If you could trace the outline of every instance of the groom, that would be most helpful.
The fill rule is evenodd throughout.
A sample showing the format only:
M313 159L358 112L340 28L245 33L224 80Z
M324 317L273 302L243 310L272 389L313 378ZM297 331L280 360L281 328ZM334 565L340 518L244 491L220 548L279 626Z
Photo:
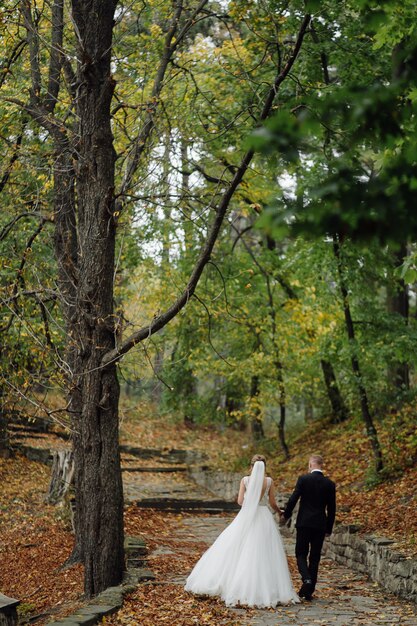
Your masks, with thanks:
M296 522L296 546L295 550L298 568L303 582L298 595L310 601L314 592L317 581L317 577L322 548L325 536L330 536L334 523L336 506L335 483L323 475L323 458L317 454L309 457L309 473L299 477L293 493L289 499L286 508L281 512L287 521L291 516L296 503L300 498L300 504Z

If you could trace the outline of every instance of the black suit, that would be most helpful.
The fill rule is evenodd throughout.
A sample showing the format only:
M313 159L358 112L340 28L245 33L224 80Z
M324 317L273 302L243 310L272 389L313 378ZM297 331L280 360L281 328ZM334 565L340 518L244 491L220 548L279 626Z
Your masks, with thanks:
M299 478L293 493L289 499L284 512L284 518L289 519L298 500L300 499L300 504L296 522L297 535L296 542L296 555L298 568L303 581L311 580L313 593L317 580L317 576L323 543L326 534L331 534L335 518L336 503L335 484L320 471L314 471ZM307 565L307 556L310 560Z

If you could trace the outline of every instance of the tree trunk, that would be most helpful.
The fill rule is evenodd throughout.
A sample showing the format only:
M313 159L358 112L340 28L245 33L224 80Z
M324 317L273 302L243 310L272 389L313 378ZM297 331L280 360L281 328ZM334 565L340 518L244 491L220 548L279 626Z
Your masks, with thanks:
M5 393L4 390L3 381L0 380L0 458L9 458L10 454L9 442L8 427L8 420L4 404ZM3 349L0 344L0 365L3 357Z
M408 287L403 280L399 280L393 288L387 293L387 307L389 312L401 316L406 324L408 323L409 313L409 296ZM390 384L395 388L401 391L408 390L410 386L409 367L408 363L400 362L391 366L388 371L388 376ZM407 245L403 244L396 254L396 267L400 266L407 255Z
M313 406L310 401L304 401L304 418L307 423L311 422L313 420L314 416L314 411Z
M58 274L58 292L60 296L60 303L65 322L67 338L65 356L66 368L65 366L66 380L69 391L69 410L71 418L73 452L77 459L77 450L82 445L80 439L81 410L82 400L79 387L75 383L74 373L77 359L77 339L76 310L78 271L78 240L76 218L75 173L71 148L67 141L55 141L54 188L54 220L55 224L54 245ZM67 566L77 562L83 561L83 530L81 517L82 511L81 505L75 508L74 515L75 540L72 553L66 563ZM79 472L77 472L74 479L77 503L81 503L82 495L82 485L79 481Z
M286 442L285 433L286 411L286 398L285 387L283 377L283 369L282 364L279 360L274 364L276 365L277 377L279 389L279 396L280 418L278 425L278 432L280 444L283 452L286 459L289 459L290 455L288 446Z
M253 402L252 410L253 414L251 421L251 427L252 435L255 441L258 441L264 438L264 431L263 427L262 418L260 414L260 410L258 405L259 387L259 377L255 374L251 379L250 397Z
M9 444L8 427L8 422L5 409L4 408L4 390L2 385L0 381L0 458L9 458L10 454ZM1 347L0 349L0 360L1 358Z
M74 471L73 454L72 450L59 450L54 453L50 484L49 486L47 499L48 503L55 504L61 500L67 492L70 487L73 480Z
M342 264L340 243L338 237L334 235L333 240L333 249L336 260L339 279L339 285L342 298L347 335L351 348L351 361L352 369L359 393L362 416L366 427L366 431L373 451L376 472L380 472L383 468L382 453L376 429L370 412L366 389L363 382L359 361L356 352L354 327L351 314L349 302L348 291L346 286Z
M348 411L343 398L340 392L333 367L331 363L325 359L321 359L321 366L328 396L332 409L332 413L333 417L332 422L335 423L342 422L348 419L349 416Z
M74 441L74 453L76 473L76 521L82 540L85 571L85 592L88 598L110 586L117 585L122 579L124 568L123 537L123 497L118 440L118 412L119 390L115 364L111 362L104 367L100 364L104 354L115 347L115 329L113 309L113 283L115 248L116 218L114 206L114 177L115 155L111 130L110 106L114 85L110 72L113 19L116 2L112 0L72 0L73 16L79 38L77 81L79 86L76 106L79 128L78 163L76 171L76 184L78 203L78 220L79 274L75 318L77 353L74 384L78 389L82 403L78 433Z

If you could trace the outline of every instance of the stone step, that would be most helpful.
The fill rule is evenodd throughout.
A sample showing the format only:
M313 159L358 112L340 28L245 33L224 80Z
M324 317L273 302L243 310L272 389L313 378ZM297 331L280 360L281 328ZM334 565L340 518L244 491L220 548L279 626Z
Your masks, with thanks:
M236 511L240 509L239 505L235 502L218 499L200 499L178 498L167 498L150 497L143 498L134 502L139 508L152 508L158 510L163 510L172 512L191 511L197 511L215 514L227 511Z
M52 465L53 458L53 454L52 450L48 449L32 447L33 446L20 445L16 444L16 450L22 454L30 460L42 463L48 465Z
M163 462L172 463L185 463L190 464L201 463L206 456L200 452L192 450L170 449L146 448L131 446L122 443L119 447L121 453L139 457L143 459L157 458L162 460Z

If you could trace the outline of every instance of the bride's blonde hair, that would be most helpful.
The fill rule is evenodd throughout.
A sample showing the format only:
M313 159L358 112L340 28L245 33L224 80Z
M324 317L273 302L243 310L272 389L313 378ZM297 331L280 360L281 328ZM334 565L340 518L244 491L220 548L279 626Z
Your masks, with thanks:
M250 465L251 467L252 468L257 461L260 461L264 463L266 469L266 460L265 456L258 454L256 454L252 457Z

